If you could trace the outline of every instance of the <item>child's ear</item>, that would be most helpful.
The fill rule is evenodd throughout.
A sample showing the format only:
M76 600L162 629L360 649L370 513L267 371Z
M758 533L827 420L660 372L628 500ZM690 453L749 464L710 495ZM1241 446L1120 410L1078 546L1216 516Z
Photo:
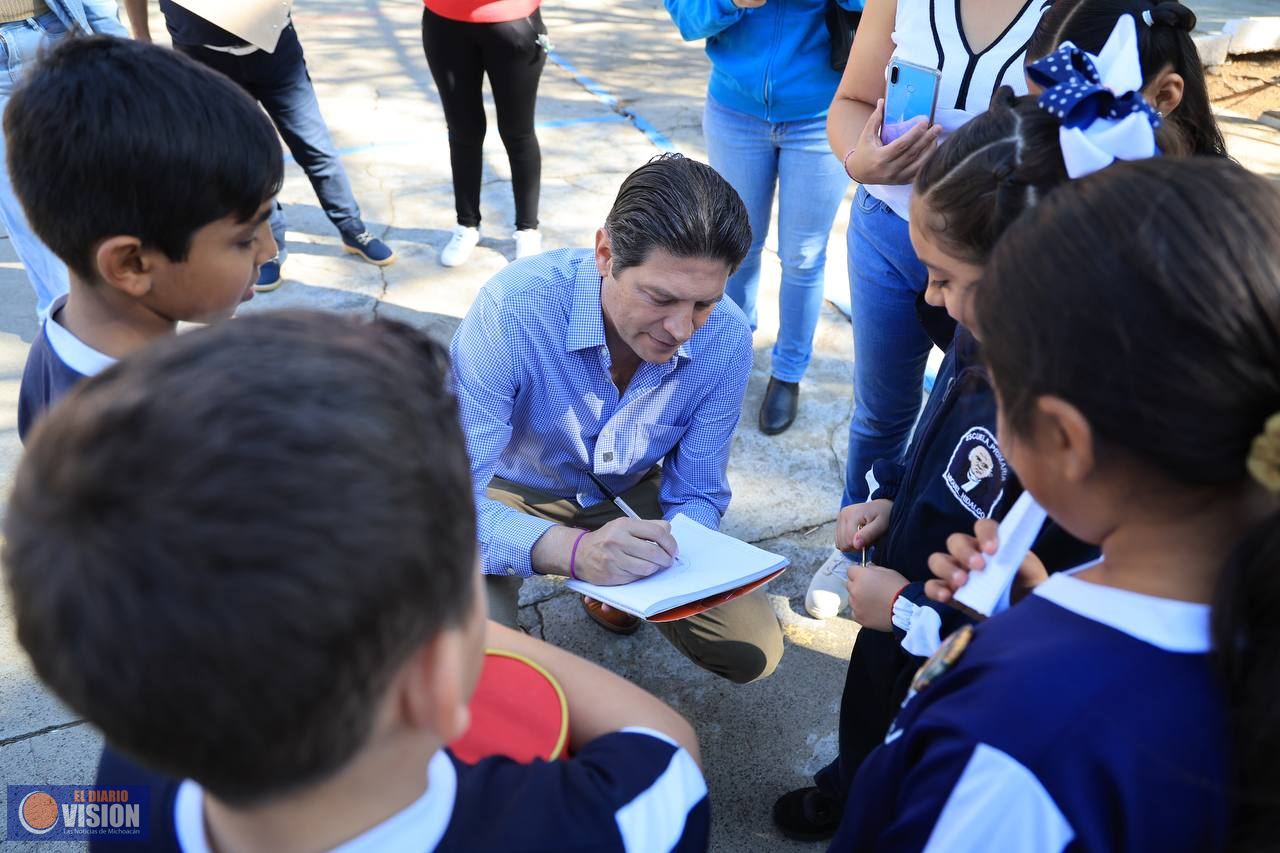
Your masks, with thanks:
M1166 116L1173 112L1180 104L1184 96L1185 84L1184 77L1169 68L1160 73L1152 83L1146 88L1146 92L1150 93L1148 99L1152 106L1161 113Z
M465 645L460 630L446 630L439 633L411 656L401 675L403 721L414 729L427 729L446 744L462 736L470 725L470 679L467 674Z
M1036 410L1037 450L1052 454L1059 476L1071 483L1078 483L1087 479L1094 470L1095 464L1094 442L1090 425L1081 412L1069 402L1055 396L1045 396L1037 399Z
M145 249L138 238L126 235L118 235L107 238L99 243L94 254L94 265L99 279L107 285L137 299L151 291L155 260L153 251Z

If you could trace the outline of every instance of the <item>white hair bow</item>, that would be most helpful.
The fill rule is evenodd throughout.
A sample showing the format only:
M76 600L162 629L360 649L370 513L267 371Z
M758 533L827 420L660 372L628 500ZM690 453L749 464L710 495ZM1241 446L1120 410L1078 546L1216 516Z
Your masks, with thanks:
M1066 41L1056 51L1028 66L1027 75L1045 90L1038 100L1039 106L1061 120L1060 143L1068 175L1074 179L1102 169L1117 160L1138 160L1158 155L1155 133L1162 120L1141 94L1142 77L1135 19L1126 14L1119 19L1100 54L1094 56Z

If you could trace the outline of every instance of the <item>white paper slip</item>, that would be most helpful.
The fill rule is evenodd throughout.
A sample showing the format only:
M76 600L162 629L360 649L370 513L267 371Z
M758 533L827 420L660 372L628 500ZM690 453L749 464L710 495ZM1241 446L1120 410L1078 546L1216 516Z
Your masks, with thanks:
M577 580L567 582L570 588L634 615L646 618L701 599L738 588L787 566L789 561L785 558L705 527L680 513L671 522L672 534L677 543L679 555L675 565L648 577L622 586L600 586Z
M233 3L226 0L173 0L176 4L214 24L266 52L273 53L280 37L288 22L292 0L239 0Z
M970 572L966 583L955 592L954 600L983 615L990 616L1009 607L1009 593L1019 568L1038 536L1048 515L1029 493L1024 491L998 526L998 549L996 554L986 557L985 569Z

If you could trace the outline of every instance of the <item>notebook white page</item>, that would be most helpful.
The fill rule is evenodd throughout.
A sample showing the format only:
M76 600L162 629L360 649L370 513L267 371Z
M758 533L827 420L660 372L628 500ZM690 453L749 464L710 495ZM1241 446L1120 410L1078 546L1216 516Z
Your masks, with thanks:
M672 534L677 543L679 559L675 565L643 579L622 586L599 586L581 581L569 580L570 588L635 615L647 617L690 602L739 587L788 565L787 559L708 528L679 513L671 522Z

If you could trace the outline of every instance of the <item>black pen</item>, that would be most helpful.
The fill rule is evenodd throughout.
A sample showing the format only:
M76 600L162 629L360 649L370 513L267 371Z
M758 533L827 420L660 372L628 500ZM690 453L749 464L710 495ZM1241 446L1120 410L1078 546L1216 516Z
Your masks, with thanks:
M599 478L591 471L586 471L587 475L606 498L612 502L628 517L635 520L641 520L641 518L621 497L616 494Z

